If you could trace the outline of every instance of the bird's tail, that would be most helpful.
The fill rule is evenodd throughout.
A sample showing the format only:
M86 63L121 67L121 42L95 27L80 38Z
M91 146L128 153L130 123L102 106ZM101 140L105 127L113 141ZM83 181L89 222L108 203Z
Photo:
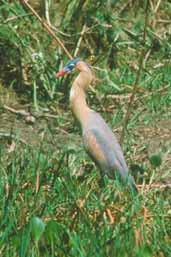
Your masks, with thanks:
M122 181L120 182L126 186L129 186L130 189L133 194L137 194L138 192L138 191L134 178L128 173L124 174L126 173L123 174L119 173L117 177L118 180L119 178L119 181Z
M135 195L136 193L137 195L138 191L134 178L130 175L128 175L127 180L128 185L130 186L131 190Z

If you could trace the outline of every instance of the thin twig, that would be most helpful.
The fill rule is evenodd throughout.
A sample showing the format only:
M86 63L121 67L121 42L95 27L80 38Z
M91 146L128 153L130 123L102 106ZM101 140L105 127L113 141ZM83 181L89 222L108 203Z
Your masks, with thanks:
M16 20L17 19L21 19L21 18L33 15L34 14L25 14L23 15L17 16L13 16L9 18L6 19L3 23L4 24L0 24L1 27L2 25Z
M47 22L47 23L51 28L51 25L49 13L49 4L48 0L45 0L45 15Z
M116 205L112 204L111 206L110 204L110 208L111 208L118 212L122 212L122 210L118 207Z
M170 24L171 22L171 20L170 20L159 19L155 21L158 23L163 23Z
M132 94L131 94L126 113L125 118L123 122L123 127L121 135L120 142L122 144L124 140L125 132L127 128L128 123L130 116L132 107L135 97L137 91L138 85L140 78L141 73L143 66L143 61L146 55L144 47L142 49L139 61L139 67L136 78L133 88ZM148 7L149 1L147 0L146 6L145 17L145 22L143 36L143 46L145 46L146 37L148 21Z
M151 49L149 49L145 55L144 59L143 60L143 67L145 70L146 63L151 53Z
M110 220L110 224L114 224L115 223L115 219L111 212L112 211L108 208L107 207L106 212Z
M60 34L64 36L70 37L72 36L68 34L61 31L53 26L51 23L49 12L49 4L47 0L45 0L45 16L47 21L47 25L54 31L55 31Z
M150 218L157 217L161 217L162 219L167 218L171 219L169 218L171 218L171 214L165 214L167 215L161 214L156 214L158 215L153 214L152 216L152 214L150 215L145 216L149 219Z
M153 13L154 11L154 6L152 1L150 0L149 0L150 6L152 10Z
M29 116L30 114L30 113L24 110L17 110L13 108L6 105L2 106L5 107L3 108L13 113L22 115L23 116Z
M140 96L135 97L134 102L138 101L138 100L146 98L152 96L154 94L161 93L162 95L164 94L168 94L168 92L166 91L169 87L170 89L170 84L166 85L165 87L157 89L157 90L154 91L156 92L147 92L147 93ZM125 95L118 95L120 94L114 95L108 95L107 94L106 99L117 99L124 100L130 98L131 94L130 92L129 94ZM113 106L115 106L114 104Z
M36 195L39 191L40 185L40 174L39 170L38 170L36 178L35 191Z
M80 48L81 43L85 32L87 28L86 24L85 23L83 27L78 41L76 47L74 54L74 57L76 57Z
M69 58L72 59L73 59L72 55L70 53L67 49L64 44L55 34L48 24L42 20L42 19L38 14L26 0L22 0L23 4L25 4L27 7L36 17L46 30L56 41L61 47Z
M157 12L159 7L161 3L161 0L159 0L156 5L155 9L154 10L155 14Z
M147 184L145 185L137 185L137 188L152 189L165 189L169 188L170 189L171 188L171 184Z
M31 115L31 113L21 109L17 110L13 108L6 105L3 105L3 108L15 114L21 114L19 115L24 116L26 117ZM37 112L33 115L37 118L40 118L45 117L50 118L54 118L55 118L55 119L59 116L47 113Z

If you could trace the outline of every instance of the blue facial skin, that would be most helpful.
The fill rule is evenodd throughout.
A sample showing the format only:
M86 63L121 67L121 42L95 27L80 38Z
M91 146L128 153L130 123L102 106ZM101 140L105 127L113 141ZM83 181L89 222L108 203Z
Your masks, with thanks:
M77 59L74 59L68 62L64 68L65 71L67 72L71 72L78 62L81 61L79 58L75 58Z
M64 71L68 73L69 72L72 70L67 66L66 65L63 69Z

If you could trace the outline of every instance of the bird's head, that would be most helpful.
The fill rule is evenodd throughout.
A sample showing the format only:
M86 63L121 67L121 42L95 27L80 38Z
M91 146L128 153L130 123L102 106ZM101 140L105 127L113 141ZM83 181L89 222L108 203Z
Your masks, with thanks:
M61 77L68 73L72 71L79 62L83 62L78 58L74 59L73 59L66 64L63 69L56 73L55 76L57 77Z

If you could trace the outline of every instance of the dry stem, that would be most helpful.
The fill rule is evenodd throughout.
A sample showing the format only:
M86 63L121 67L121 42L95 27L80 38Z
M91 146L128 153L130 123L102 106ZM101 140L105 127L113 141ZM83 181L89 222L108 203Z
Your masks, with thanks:
M61 47L69 58L72 59L74 58L72 56L63 43L55 34L48 24L42 20L42 19L38 14L26 0L22 0L22 1L27 7L36 17L48 32L56 41Z

